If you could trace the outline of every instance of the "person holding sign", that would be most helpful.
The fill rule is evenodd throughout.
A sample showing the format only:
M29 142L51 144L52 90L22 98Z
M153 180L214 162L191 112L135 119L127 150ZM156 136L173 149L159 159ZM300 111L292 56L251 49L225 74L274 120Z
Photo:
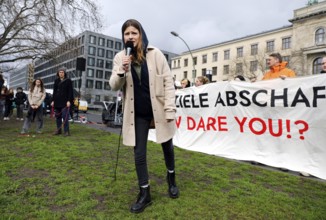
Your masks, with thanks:
M322 69L320 73L326 73L326 56L324 56L322 60Z
M288 77L295 77L296 75L294 71L286 67L288 63L282 60L282 56L278 53L274 53L270 54L268 59L267 60L267 65L269 66L270 70L271 71L266 72L262 80L268 80L278 78L284 79Z

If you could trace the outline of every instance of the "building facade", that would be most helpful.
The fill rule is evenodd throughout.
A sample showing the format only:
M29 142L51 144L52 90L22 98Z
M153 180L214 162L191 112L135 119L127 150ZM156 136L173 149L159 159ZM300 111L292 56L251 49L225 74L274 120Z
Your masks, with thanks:
M30 65L24 65L24 66L15 71L10 74L10 88L15 88L15 89L19 87L23 88L23 90L27 90L29 86L29 83L31 75L30 74L32 73L30 69Z
M60 67L66 67L68 76L72 79L73 83L74 89L81 94L81 99L87 100L89 104L100 101L106 101L115 100L117 93L112 91L109 85L109 80L112 72L113 64L113 59L116 54L123 49L123 44L121 39L116 38L101 34L89 31L85 31L73 39L69 40L59 47L52 51L52 53L47 57L37 58L28 66L12 74L21 81L11 84L14 88L18 86L24 85L23 88L28 87L29 76L32 75L34 79L41 78L44 83L46 89L53 89L53 85L56 78L57 72ZM77 66L77 58L85 58L85 71L81 71ZM177 55L169 52L162 51L164 54L169 64L171 64L171 58ZM23 83L19 82L25 80ZM28 67L34 67L32 69Z
M289 67L295 71L298 76L316 74L320 72L321 68L321 58L326 55L326 1L323 1L295 10L293 18L289 20L292 24L287 26L264 32L196 49L186 52L172 59L172 72L177 81L187 78L194 82L196 76L205 75L209 77L212 81L221 81L234 79L235 75L242 75L248 80L260 80L268 68L266 59L270 53L278 52L283 56L283 60L289 63ZM194 62L192 64L192 57Z

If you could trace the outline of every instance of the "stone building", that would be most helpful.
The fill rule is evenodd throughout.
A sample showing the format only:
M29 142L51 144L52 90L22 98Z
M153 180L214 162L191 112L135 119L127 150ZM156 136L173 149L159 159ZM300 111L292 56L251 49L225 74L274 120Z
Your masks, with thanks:
M275 29L243 37L236 39L211 45L185 52L178 56L172 59L172 72L177 81L187 78L194 82L195 77L201 75L206 75L213 81L231 80L237 75L242 75L248 80L260 80L267 69L266 60L269 54L274 52L278 52L282 55L284 60L289 62L289 67L293 69L299 76L316 74L320 72L322 57L326 55L326 1L319 1L296 10L294 10L293 18L289 20L292 24ZM195 61L193 66L192 59Z

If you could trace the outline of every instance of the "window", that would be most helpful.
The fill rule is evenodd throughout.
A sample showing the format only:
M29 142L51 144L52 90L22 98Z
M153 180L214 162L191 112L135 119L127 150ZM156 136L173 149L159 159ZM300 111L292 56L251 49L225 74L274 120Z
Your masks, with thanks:
M212 75L215 76L217 75L217 67L212 67Z
M103 70L97 70L96 73L96 78L102 79L103 77Z
M88 67L87 72L87 77L94 77L94 69L89 69Z
M290 60L290 56L284 56L283 55L282 60L288 62L289 65Z
M102 81L96 81L95 86L96 89L102 89L102 83L103 85Z
M243 57L243 47L239 47L238 49L237 47L237 57L240 58L238 57Z
M96 44L96 37L92 35L90 35L89 42L91 44Z
M79 54L77 55L83 55L84 53L84 46L81 46L79 49Z
M100 100L100 95L95 95L95 101L99 102Z
M250 71L252 72L257 71L258 67L258 61L256 60L254 61L250 61Z
M105 39L100 37L99 38L99 43L97 43L101 46L105 46Z
M113 51L109 50L107 50L106 53L106 58L111 59L113 59Z
M268 63L268 59L265 59L265 69L269 69Z
M107 40L107 47L109 48L113 48L113 41L111 40Z
M320 28L316 31L315 36L315 41L316 45L324 44L325 42L325 30L324 28Z
M205 54L206 55L202 55L202 62L203 64L207 63L207 55Z
M89 57L87 61L89 62L87 63L89 67L90 66L95 66L95 58Z
M214 52L212 55L212 62L217 62L218 60L218 52Z
M194 57L193 60L193 65L197 65L197 57Z
M104 54L105 50L101 48L98 48L98 56L100 57L104 57Z
M202 74L200 75L205 76L206 76L207 72L207 69L205 68L202 69Z
M177 67L180 67L180 60L178 60L178 64Z
M258 53L258 44L255 44L251 45L251 55L257 55Z
M236 63L236 74L242 74L243 72L243 64L241 63Z
M109 71L105 71L105 79L109 80L111 76L112 73Z
M319 74L321 72L322 68L322 57L320 57L316 59L313 61L313 74Z
M115 42L115 49L120 50L121 50L121 42Z
M106 69L112 69L112 61L106 61L105 66Z
M92 46L89 46L88 50L88 54L91 55L95 55L96 53L96 48Z
M92 90L93 86L93 82L94 84L93 80L91 80L87 79L86 82L86 88L91 88Z
M104 82L104 89L106 90L110 90L111 89L109 83L110 82Z
M287 49L291 48L291 37L286 37L288 38L283 38L282 41L282 49Z
M188 65L188 59L184 59L184 67L187 67Z
M228 75L229 73L229 65L224 65L223 68L223 75Z
M273 40L271 41L267 41L266 47L267 45L266 51L269 52L273 52L274 50L274 41Z
M230 50L225 50L224 53L224 60L229 60L230 58Z
M104 67L104 60L100 59L97 59L97 65L95 66L102 68Z
M184 71L183 74L183 78L187 78L187 71Z

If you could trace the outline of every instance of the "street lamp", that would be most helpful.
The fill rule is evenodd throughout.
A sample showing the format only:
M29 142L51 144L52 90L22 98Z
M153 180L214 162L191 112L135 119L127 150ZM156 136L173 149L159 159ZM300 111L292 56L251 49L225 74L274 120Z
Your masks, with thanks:
M179 38L184 42L187 47L192 59L193 68L192 72L193 84L195 81L196 75L195 64L193 55L188 45L183 38L180 37L179 34L174 31L169 32L174 36Z

